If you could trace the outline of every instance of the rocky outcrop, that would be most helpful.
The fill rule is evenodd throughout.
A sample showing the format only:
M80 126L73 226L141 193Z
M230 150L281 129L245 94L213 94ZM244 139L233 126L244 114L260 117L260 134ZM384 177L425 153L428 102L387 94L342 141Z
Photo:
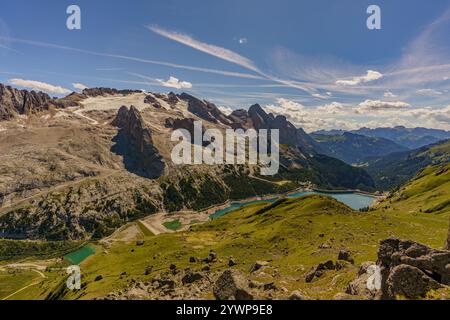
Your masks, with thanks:
M318 151L318 144L307 134L301 128L297 129L292 123L288 121L286 117L281 115L275 116L272 114L267 114L258 103L249 108L248 114L252 122L253 126L256 130L265 129L279 129L280 143L301 148L304 152L313 152Z
M228 117L232 123L231 125L233 129L246 129L254 127L250 118L247 110L243 109L237 109L239 110L234 110Z
M152 214L160 210L160 205L149 193L147 186L137 186L135 180L119 176L108 179L94 179L65 189L50 193L36 199L33 203L22 208L15 209L0 216L0 237L11 239L29 239L55 241L68 240L100 239L111 234L119 227L127 222L136 220Z
M227 118L232 122L231 126L235 129L245 129L254 128L255 130L266 129L279 129L280 143L294 147L298 147L303 151L313 153L320 150L317 143L307 134L301 128L297 129L292 123L288 121L286 117L281 115L276 116L266 113L262 107L258 104L255 104L250 107L248 111L241 109L233 111Z
M201 100L186 93L182 93L178 98L187 102L188 104L188 111L192 113L202 119L214 123L219 123L219 122L223 124L230 125L231 123L229 119L212 103L205 100Z
M377 266L376 266L375 262L368 261L363 263L359 268L357 277L353 281L349 283L346 290L346 294L362 297L368 299L373 299L377 296L378 292L375 286L376 285L370 286L368 284L376 271Z
M154 108L161 109L162 107L158 100L152 95L147 95L144 99L144 103L152 105Z
M381 269L381 297L384 299L394 299L398 296L404 296L408 298L415 298L424 296L430 289L438 289L446 285L450 285L450 251L433 249L413 241L391 238L381 241L378 253L378 264Z
M117 115L111 124L121 129L114 140L116 144L112 149L112 151L124 157L124 164L127 169L134 173L147 178L154 179L162 175L165 165L162 157L154 146L152 138L152 133L150 129L146 127L145 123L139 111L133 106L129 109L123 105L119 110Z
M353 259L350 251L343 249L345 250L340 250L339 254L338 255L338 260L346 261L352 264L354 263L354 259Z
M323 263L320 263L316 266L312 268L311 269L305 276L305 282L309 283L313 281L315 278L319 278L322 277L327 270L335 270L336 266L332 260L329 260Z
M48 103L51 99L51 97L43 92L39 92L23 90L16 89L11 87L0 84L0 120L8 120L12 118L18 114L28 114L48 109L49 105Z
M217 300L228 300L232 299L239 300L253 300L253 295L249 291L247 281L238 271L234 270L225 270L222 274L216 281L214 285L213 292L214 295Z
M106 88L100 87L98 88L88 88L83 90L82 93L87 96L92 97L102 96L109 95L128 95L136 93L142 93L142 91L140 90L131 90L127 89L125 90L121 90L110 88Z
M165 127L173 130L184 129L188 131L190 135L191 139L191 143L193 144L195 143L194 134L194 125L195 119L191 118L173 119L175 118L167 118L165 121ZM202 146L206 147L211 143L208 141L202 141ZM206 131L204 126L202 126L202 138L205 131Z

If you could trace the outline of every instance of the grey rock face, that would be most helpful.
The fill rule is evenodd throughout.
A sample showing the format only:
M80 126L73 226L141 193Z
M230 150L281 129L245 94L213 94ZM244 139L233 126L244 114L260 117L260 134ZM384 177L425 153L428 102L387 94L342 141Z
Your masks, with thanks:
M408 265L402 264L393 268L390 272L385 284L385 293L389 298L394 298L398 295L402 295L409 298L412 298L424 296L431 289L438 289L443 287L442 285L427 275L421 270L415 267Z
M393 299L398 295L403 295L409 298L413 298L425 295L431 289L436 289L444 285L450 285L450 251L434 249L413 241L407 240L401 240L394 238L389 238L381 242L378 254L378 264L381 268L381 291L383 299Z
M181 98L179 99L186 101L188 104L188 110L197 116L204 120L214 123L220 122L228 125L232 123L229 120L214 104L207 101L198 99L186 93L183 93L177 97Z
M244 277L240 273L235 270L225 270L222 274L217 280L214 285L213 292L214 295L217 300L227 300L231 299L242 300L253 300L253 295L249 291L248 286Z
M48 103L51 99L51 97L45 93L32 91L23 90L19 90L11 87L0 84L0 120L8 120L12 118L17 114L27 114L48 109L49 106Z
M133 106L129 109L123 105L119 110L117 115L112 124L120 128L120 132L115 139L116 144L113 148L112 151L118 154L123 155L125 167L130 171L136 174L147 178L154 179L162 175L165 165L162 157L154 146L152 138L152 133L150 129L146 127L145 123L139 111Z

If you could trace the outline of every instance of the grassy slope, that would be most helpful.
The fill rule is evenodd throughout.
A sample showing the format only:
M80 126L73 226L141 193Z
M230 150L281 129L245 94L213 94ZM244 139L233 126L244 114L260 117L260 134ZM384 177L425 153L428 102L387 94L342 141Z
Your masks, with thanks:
M368 165L365 169L373 178L378 189L386 190L390 190L404 183L416 175L417 172L430 165L444 164L450 161L450 140L446 140L438 143L420 148L415 150L390 154L382 157L369 158Z
M356 275L357 267L326 273L324 277L310 284L304 283L304 274L313 266L328 259L336 260L338 251L343 248L352 249L357 266L363 261L375 260L379 241L390 236L415 240L437 248L442 247L446 238L450 211L446 206L429 214L425 210L437 206L450 197L450 164L425 169L423 173L402 188L399 193L377 206L376 210L365 213L359 213L330 198L316 195L287 201L264 213L256 213L266 205L260 204L244 208L208 223L191 227L191 231L145 237L146 241L143 247L134 243L114 242L110 248L98 247L97 253L87 259L81 266L86 288L76 293L69 292L63 297L69 299L89 299L102 296L113 290L123 287L129 279L149 279L160 272L168 270L170 264L174 263L180 268L200 269L201 265L188 263L190 256L206 257L212 248L223 261L213 265L213 271L226 269L227 257L232 255L238 263L237 267L248 274L249 267L257 260L273 260L266 278L256 280L271 281L290 290L302 289L312 298L332 298L336 293L344 291L347 284ZM63 281L63 274L49 274L50 278L47 282L30 288L14 298L43 298ZM153 266L154 273L145 277L144 271L147 266ZM318 249L324 241L333 244L331 249ZM99 274L105 279L97 282L93 281ZM127 277L120 279L121 272L127 272ZM211 292L206 292L204 298L211 298Z

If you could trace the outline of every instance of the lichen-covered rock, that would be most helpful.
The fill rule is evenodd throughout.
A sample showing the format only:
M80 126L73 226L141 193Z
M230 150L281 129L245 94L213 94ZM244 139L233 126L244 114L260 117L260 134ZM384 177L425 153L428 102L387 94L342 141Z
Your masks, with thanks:
M397 295L403 295L409 298L414 298L423 296L431 289L435 289L445 285L450 285L450 251L433 249L422 244L408 240L401 240L394 238L389 238L381 242L378 254L378 264L381 270L381 291L383 299L395 299Z
M417 268L409 265L402 264L394 267L390 272L385 284L385 293L389 298L394 298L400 295L409 298L424 297L429 290L442 288L443 286L439 283L424 273L424 272Z

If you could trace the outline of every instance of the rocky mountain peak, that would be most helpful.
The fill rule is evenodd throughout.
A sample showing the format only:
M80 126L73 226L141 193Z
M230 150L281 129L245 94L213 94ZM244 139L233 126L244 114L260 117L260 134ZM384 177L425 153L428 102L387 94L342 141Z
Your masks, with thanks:
M114 140L116 144L112 149L112 151L124 157L124 166L130 171L141 176L152 179L159 177L163 173L165 165L162 157L153 144L152 134L151 130L147 127L137 107L131 106L129 110L126 106L122 106L119 110L117 115L111 124L121 129Z
M200 118L207 121L214 123L218 123L219 122L226 125L230 125L231 123L227 116L220 111L215 104L212 103L205 100L201 100L197 98L186 93L183 93L178 96L178 98L187 102L188 104L188 111L194 114Z
M52 98L48 95L46 93L33 91L21 90L0 84L0 120L8 120L12 118L17 114L27 114L48 109L49 106L48 103Z

